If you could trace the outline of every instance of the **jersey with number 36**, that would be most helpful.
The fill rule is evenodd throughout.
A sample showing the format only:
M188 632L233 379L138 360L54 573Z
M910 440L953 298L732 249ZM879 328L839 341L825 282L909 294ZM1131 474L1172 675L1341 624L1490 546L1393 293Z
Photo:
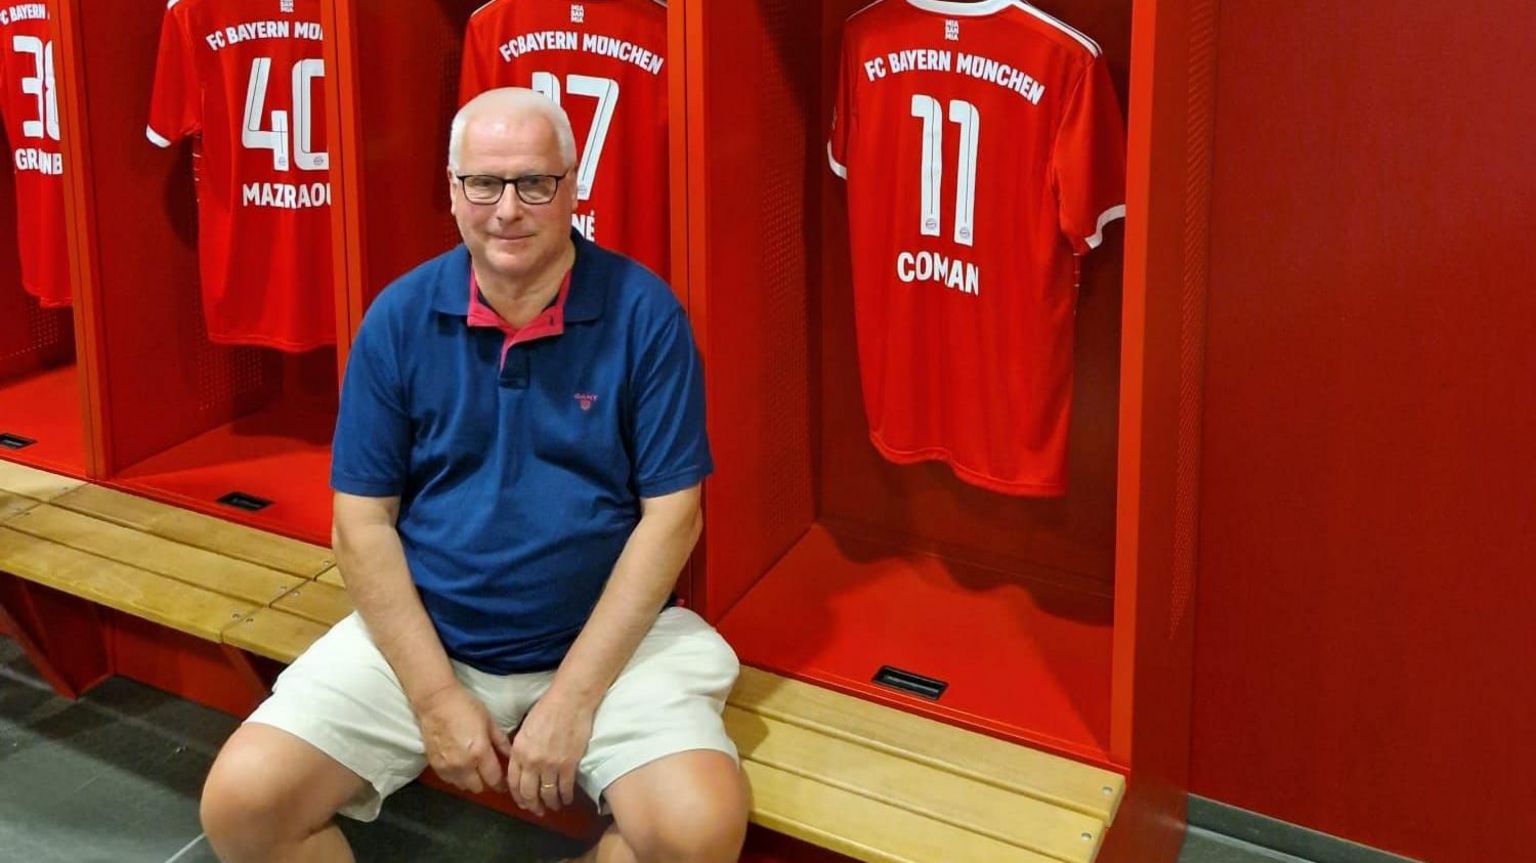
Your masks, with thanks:
M55 57L46 4L39 2L0 6L0 110L16 187L18 231L15 241L19 249L23 287L45 307L61 307L71 304L64 217L63 168L57 98L55 94ZM5 238L0 244L9 245L12 240Z
M579 159L572 175L578 200L573 222L583 235L602 246L627 254L665 278L668 274L669 222L667 77L666 73L667 9L659 0L492 0L471 15L465 36L460 93L461 103L486 90L506 86L528 87L544 93L563 107L571 120Z
M1124 134L1122 116L1099 48L1090 38L1019 0L964 3L935 0L880 0L849 18L843 32L840 80L828 150L832 170L847 180L850 249L861 382L872 442L892 462L943 461L963 480L1001 493L1056 496L1066 489L1065 456L1072 385L1076 257L1099 245L1105 223L1124 214Z
M185 137L194 137L194 166L199 214L199 250L205 320L211 341L301 351L335 342L335 305L331 267L330 180L326 136L320 0L170 0L163 22L147 134L150 141L164 148Z

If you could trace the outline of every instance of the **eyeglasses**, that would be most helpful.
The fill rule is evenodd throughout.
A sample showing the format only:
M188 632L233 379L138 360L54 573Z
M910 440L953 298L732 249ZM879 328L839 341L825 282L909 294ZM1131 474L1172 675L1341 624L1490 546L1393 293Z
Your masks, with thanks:
M514 187L517 197L524 203L530 205L543 205L553 200L557 192L559 183L569 174L569 169L560 175L544 174L535 174L509 178L492 175L473 174L469 175L456 175L467 201L479 205L493 205L499 203L508 185Z

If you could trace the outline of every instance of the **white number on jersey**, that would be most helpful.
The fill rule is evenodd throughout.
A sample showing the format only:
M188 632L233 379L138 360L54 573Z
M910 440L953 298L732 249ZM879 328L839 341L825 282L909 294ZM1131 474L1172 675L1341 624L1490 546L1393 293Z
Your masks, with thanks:
M253 58L247 90L241 137L242 145L249 149L267 149L272 151L274 170L289 171L290 153L290 133L288 112L275 110L270 113L271 130L262 129L262 122L272 59L267 57ZM298 170L317 171L328 169L328 153L312 151L313 126L311 93L313 80L324 76L323 60L314 58L298 60L291 69L290 81L294 118L291 141L292 163Z
M590 196L613 114L619 97L619 85L615 80L571 73L566 80L566 91L573 95L591 97L598 101L592 124L581 152L577 175L577 200L587 200ZM532 78L531 89L541 93L557 104L561 104L561 89L559 79L550 72L534 72Z
M923 122L919 229L922 235L939 236L940 197L943 171L943 115L939 101L929 95L915 94L911 98L911 115ZM953 238L956 243L973 246L974 225L975 169L980 121L979 113L974 104L961 100L950 100L947 118L959 127L958 170Z
M53 43L44 41L35 36L13 35L12 48L19 54L32 54L34 66L34 75L21 78L20 82L22 94L37 96L37 119L23 121L21 125L21 135L37 139L46 136L55 141L60 141L60 132L53 58Z

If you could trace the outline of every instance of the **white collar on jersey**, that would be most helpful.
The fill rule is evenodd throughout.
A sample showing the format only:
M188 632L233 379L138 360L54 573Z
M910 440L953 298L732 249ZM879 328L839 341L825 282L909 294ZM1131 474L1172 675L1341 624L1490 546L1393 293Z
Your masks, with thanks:
M981 2L950 2L950 0L906 0L910 5L919 9L945 15L962 16L977 16L988 15L1017 4L1019 0L981 0Z

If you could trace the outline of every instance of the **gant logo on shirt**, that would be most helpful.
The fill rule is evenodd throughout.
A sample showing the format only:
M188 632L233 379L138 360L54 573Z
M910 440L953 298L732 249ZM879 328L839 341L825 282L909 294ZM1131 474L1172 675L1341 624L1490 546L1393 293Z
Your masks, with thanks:
M571 23L584 23L584 6L581 4L571 4Z
M582 411L589 411L593 403L598 399L598 395L587 393L576 393L574 397L579 403Z

